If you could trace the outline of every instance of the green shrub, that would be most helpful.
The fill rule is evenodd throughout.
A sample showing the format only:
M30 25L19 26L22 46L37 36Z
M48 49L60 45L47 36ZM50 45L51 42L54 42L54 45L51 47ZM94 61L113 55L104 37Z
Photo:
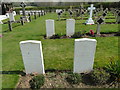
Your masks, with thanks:
M109 64L105 67L106 71L108 72L112 75L116 77L120 77L120 60L114 61L111 60Z
M82 33L80 32L75 32L75 34L71 37L74 38L78 38L82 37Z
M101 85L107 83L107 81L108 81L110 77L109 72L108 74L105 70L101 69L93 69L95 70L89 73L85 74L82 75L82 82L89 85Z
M67 82L69 82L71 84L79 84L81 80L81 75L76 73L70 73L72 74L68 74L68 76L66 78Z
M35 89L40 89L41 86L44 85L45 78L44 75L37 75L39 76L35 76L29 81L30 87L30 88Z
M95 69L91 75L91 78L92 76L95 83L96 84L101 84L99 85L104 84L109 80L110 77L110 74L105 71L106 70L100 69Z
M52 36L51 35L50 39L60 39L60 35L56 34Z

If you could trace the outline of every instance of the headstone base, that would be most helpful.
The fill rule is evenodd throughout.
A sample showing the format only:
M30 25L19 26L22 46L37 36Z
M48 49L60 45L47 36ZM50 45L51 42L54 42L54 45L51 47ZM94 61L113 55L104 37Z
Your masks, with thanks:
M100 34L96 34L95 37L100 37L102 35Z
M28 16L24 16L22 17L24 22L30 22L29 19L29 17Z
M94 24L94 20L93 22L92 18L89 18L86 22L86 24Z

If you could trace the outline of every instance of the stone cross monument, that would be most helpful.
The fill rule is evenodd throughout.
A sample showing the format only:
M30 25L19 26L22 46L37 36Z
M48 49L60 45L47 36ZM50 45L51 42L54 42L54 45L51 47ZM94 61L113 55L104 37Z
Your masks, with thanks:
M25 9L26 5L23 1L20 5L22 8L23 16L25 16Z
M87 19L86 24L94 24L94 21L92 19L92 13L94 9L95 11L95 6L94 8L92 3L90 8L89 6L88 9L89 11L90 9L90 16L88 20Z

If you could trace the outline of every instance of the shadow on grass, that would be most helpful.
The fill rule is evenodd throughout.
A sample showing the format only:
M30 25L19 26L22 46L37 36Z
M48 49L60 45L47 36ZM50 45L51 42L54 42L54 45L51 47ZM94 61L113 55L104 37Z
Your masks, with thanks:
M101 34L114 34L114 36L120 36L120 32L101 32Z
M22 71L18 71L20 70L16 71L0 71L0 74L18 74L24 76L26 75L26 73Z
M62 70L52 69L48 69L44 71L46 72L44 73L51 72L56 72L54 73L59 72L72 72L72 70Z
M22 26L20 22L19 24L12 27L13 28L20 26Z
M14 27L23 26L21 24L17 24L19 25L12 26L12 29L16 28ZM3 33L7 32L11 32L10 31L8 26L8 29L4 31L2 31Z

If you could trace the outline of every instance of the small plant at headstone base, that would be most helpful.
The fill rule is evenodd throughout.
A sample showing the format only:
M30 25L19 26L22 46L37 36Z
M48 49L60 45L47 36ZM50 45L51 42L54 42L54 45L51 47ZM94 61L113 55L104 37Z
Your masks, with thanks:
M77 73L72 73L68 74L68 76L66 78L67 82L71 84L79 84L81 80L81 75Z
M115 80L117 80L120 84L120 60L114 61L115 60L111 60L109 64L106 66L105 67L106 71L110 73L112 79L113 78Z
M60 39L60 35L58 34L56 34L52 36L51 35L50 39Z
M86 30L83 30L82 33L84 35L86 35Z
M120 32L119 32L114 35L115 36L120 36Z
M31 90L32 89L40 89L42 85L43 87L45 80L45 79L44 75L36 75L38 76L34 76L29 82Z
M91 72L86 74L82 74L82 82L89 85L101 85L106 84L110 77L109 73L108 73L103 69L95 69Z
M101 85L106 84L110 77L110 74L108 73L103 69L95 69L91 75L91 78L92 76L95 83L96 84L97 84Z
M42 35L44 36L44 39L48 38L45 36L47 35Z
M82 33L80 32L75 32L75 34L70 37L74 38L78 38L82 37Z

